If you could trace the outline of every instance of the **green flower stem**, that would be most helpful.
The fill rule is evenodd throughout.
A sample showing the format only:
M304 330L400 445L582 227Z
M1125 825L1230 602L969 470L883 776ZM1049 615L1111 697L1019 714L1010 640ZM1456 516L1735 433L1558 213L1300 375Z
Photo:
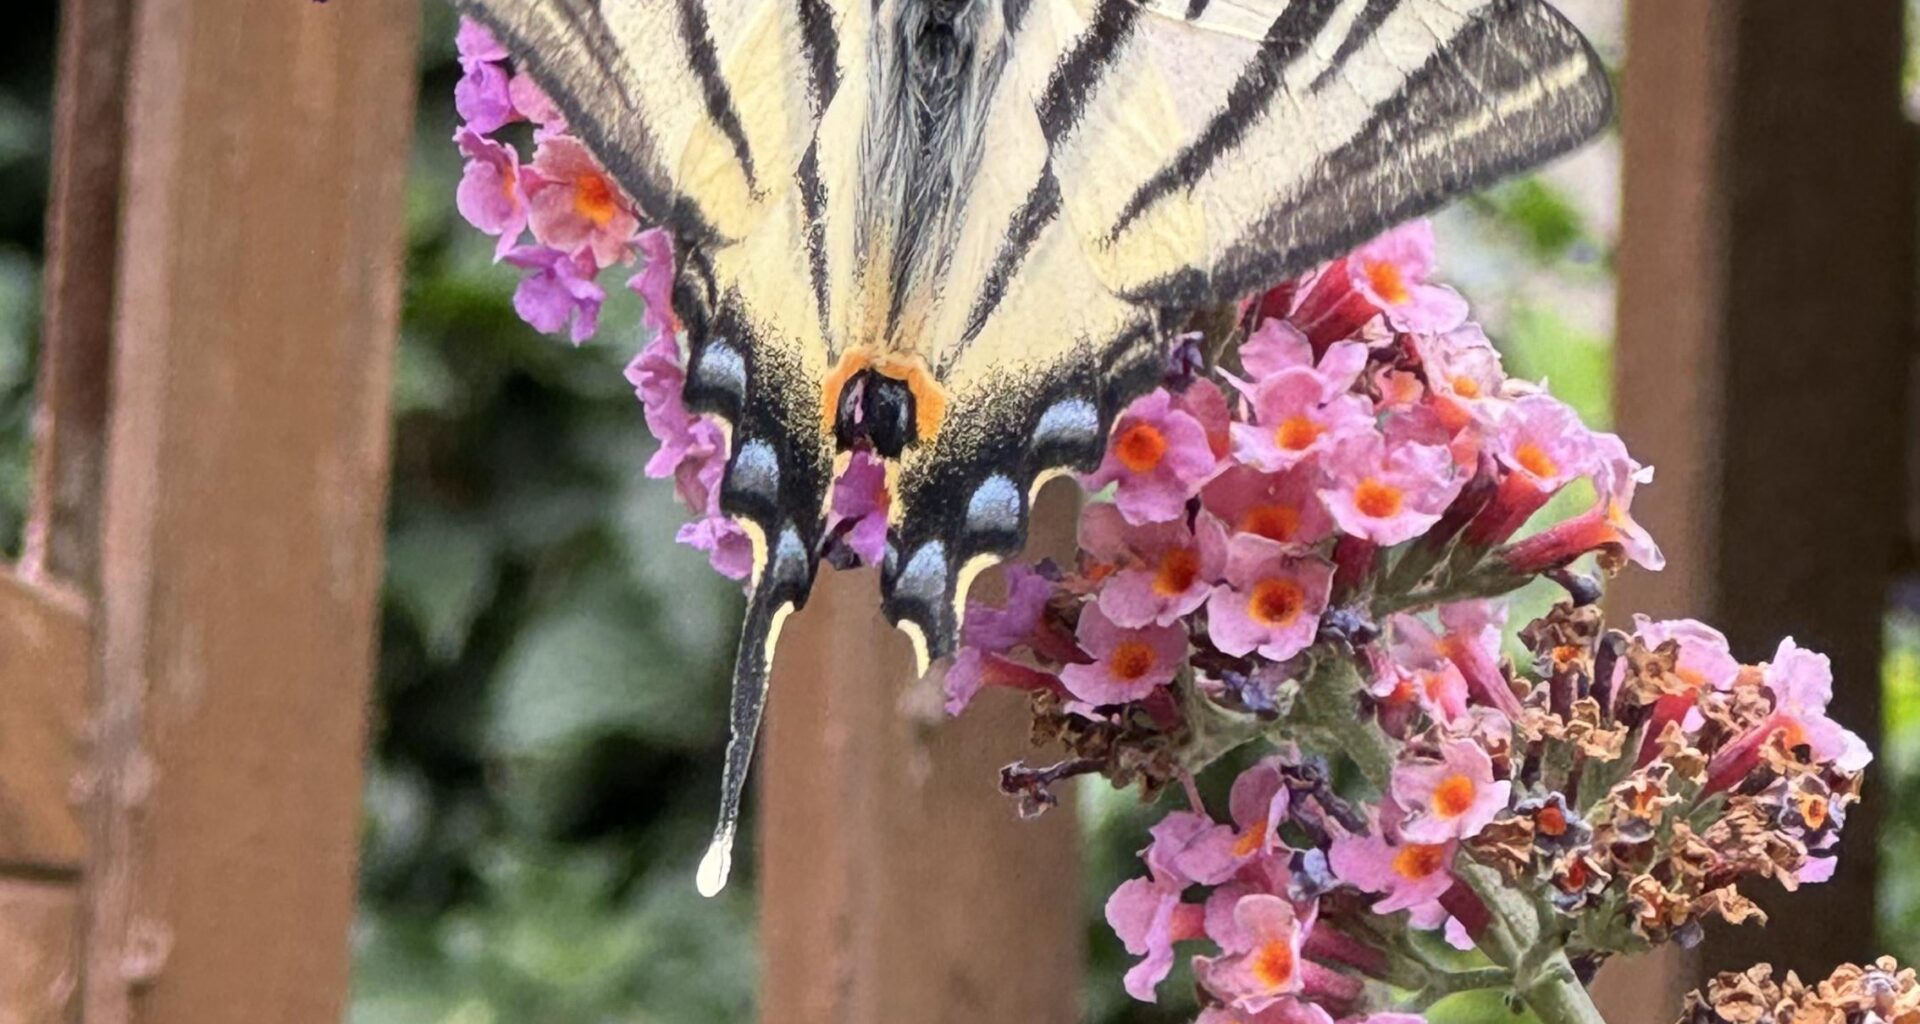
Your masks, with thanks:
M1288 724L1289 732L1311 752L1327 755L1344 754L1353 761L1373 788L1383 795L1387 790L1396 753L1395 743L1370 719L1359 715L1357 701L1364 684L1352 659L1338 656L1322 661L1304 683L1299 702Z
M1509 990L1514 986L1515 974L1510 968L1497 966L1452 972L1434 971L1420 992L1418 1005L1423 1009L1448 996L1463 992L1496 989Z
M1490 958L1514 971L1514 990L1544 1024L1605 1024L1567 957L1557 935L1543 935L1535 902L1505 884L1496 870L1462 859L1456 863L1456 874L1473 889L1490 911L1491 921L1480 945Z

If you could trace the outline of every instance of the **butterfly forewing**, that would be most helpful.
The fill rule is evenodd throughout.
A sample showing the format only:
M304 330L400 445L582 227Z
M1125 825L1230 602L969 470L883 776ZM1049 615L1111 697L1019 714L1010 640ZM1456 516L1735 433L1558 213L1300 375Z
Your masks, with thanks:
M952 651L967 585L982 568L1020 549L1037 480L1097 464L1113 419L1163 375L1169 331L1189 313L1288 277L1452 196L1565 151L1603 126L1612 105L1604 71L1580 36L1542 0L458 0L500 34L647 214L673 229L683 257L675 304L690 339L689 403L730 423L732 452L722 503L754 540L755 567L734 685L734 718L720 826L700 882L706 892L723 882L775 637L811 587L835 446L835 389L852 361L910 375L942 408L900 453L883 604L926 660Z

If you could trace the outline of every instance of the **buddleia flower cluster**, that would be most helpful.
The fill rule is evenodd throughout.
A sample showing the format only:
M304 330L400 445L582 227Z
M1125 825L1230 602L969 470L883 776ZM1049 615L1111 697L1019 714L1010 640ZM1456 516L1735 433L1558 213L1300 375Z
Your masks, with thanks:
M1786 639L1767 661L1744 665L1718 631L1687 619L1609 628L1596 609L1600 577L1665 560L1630 509L1651 472L1540 385L1512 377L1459 294L1436 283L1432 228L1415 221L1226 312L1230 330L1175 339L1164 384L1123 410L1087 489L1074 560L1007 567L1005 601L968 607L960 650L943 676L947 711L959 715L987 688L1023 692L1033 707L1033 740L1058 758L1007 766L998 782L1028 816L1046 811L1063 779L1097 775L1174 807L1153 827L1137 873L1106 900L1106 920L1135 959L1123 982L1134 998L1157 1001L1177 958L1189 957L1203 1007L1197 1024L1415 1024L1437 999L1476 988L1503 991L1549 1024L1599 1021L1582 986L1606 956L1699 939L1705 919L1761 920L1747 894L1757 882L1792 888L1825 880L1870 752L1825 712L1834 685L1827 659ZM458 37L462 215L497 241L495 259L524 270L514 307L535 328L583 342L597 330L604 273L629 266L652 338L626 370L660 445L646 472L670 480L695 517L679 534L733 579L749 574L747 538L717 505L728 435L682 403L686 352L670 306L674 251L484 28L463 21ZM1914 1020L1913 973L1845 967L1813 989L1760 968L1721 978L1688 1001L1682 1024ZM823 558L838 566L880 560L889 500L881 462L858 450L834 486ZM1509 594L1544 577L1566 598L1509 638ZM1240 766L1224 805L1205 801L1197 777L1224 762Z
M1167 382L1118 417L1103 464L1089 476L1076 562L1013 567L1005 604L970 609L962 648L946 678L949 710L958 714L986 687L1029 692L1039 741L1065 749L1062 761L1008 767L1001 784L1031 815L1053 804L1052 786L1073 775L1098 774L1179 806L1153 827L1139 874L1110 895L1106 919L1136 960L1124 983L1131 996L1154 1002L1178 955L1190 957L1209 1024L1322 1021L1418 1011L1463 988L1496 988L1526 999L1543 1019L1577 1020L1592 1007L1574 991L1608 955L1699 939L1704 919L1760 920L1741 884L1769 880L1790 889L1831 875L1836 840L1870 754L1825 712L1833 684L1827 659L1785 640L1767 663L1743 666L1720 634L1699 622L1635 620L1629 630L1608 629L1595 606L1599 583L1575 569L1661 568L1662 553L1630 514L1636 488L1651 478L1614 436L1592 430L1542 386L1511 378L1458 294L1430 282L1435 246L1429 226L1415 222L1247 305L1239 351L1217 361L1179 356ZM1541 576L1558 582L1566 599L1507 644L1507 595ZM1246 745L1264 754L1234 780L1226 806L1208 806L1193 776ZM1550 501L1570 488L1588 496L1584 510L1538 525ZM1438 940L1482 955L1468 966L1436 952Z

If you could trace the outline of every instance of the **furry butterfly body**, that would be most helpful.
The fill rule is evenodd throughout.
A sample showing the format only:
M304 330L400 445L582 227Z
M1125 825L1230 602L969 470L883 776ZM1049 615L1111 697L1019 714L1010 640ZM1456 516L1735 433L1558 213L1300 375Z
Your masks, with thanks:
M674 306L689 341L688 403L728 424L732 451L720 500L753 542L754 566L734 682L732 732L720 823L699 883L710 894L723 884L774 646L784 619L805 602L819 559L832 479L859 445L885 458L894 501L882 579L884 611L913 641L921 666L952 651L968 586L979 572L1022 546L1031 496L1050 475L1094 467L1116 414L1162 375L1170 331L1194 311L1287 277L1451 196L1569 149L1605 124L1611 103L1603 71L1580 36L1541 0L459 0L517 53L616 178L679 243Z

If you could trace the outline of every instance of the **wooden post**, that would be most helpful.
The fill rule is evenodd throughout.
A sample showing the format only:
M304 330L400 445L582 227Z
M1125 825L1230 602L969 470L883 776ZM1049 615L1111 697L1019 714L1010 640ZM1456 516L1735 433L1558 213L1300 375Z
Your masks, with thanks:
M1832 655L1837 681L1833 715L1873 743L1878 734L1882 618L1900 535L1908 367L1913 335L1915 184L1910 135L1900 104L1904 11L1900 0L1856 0L1840 18L1828 7L1757 0L1632 0L1624 104L1626 201L1620 257L1619 426L1631 450L1660 470L1639 511L1666 547L1672 563L1663 575L1628 574L1611 600L1618 614L1692 615L1724 627L1743 660L1765 660L1784 635ZM1873 955L1876 797L1870 779L1866 801L1850 820L1838 877L1826 886L1782 896L1765 882L1751 886L1782 926L1711 929L1704 966L1722 970L1763 960L1823 977L1835 963ZM1678 989L1692 982L1685 964L1670 960L1616 989L1611 1020L1657 1022L1676 1013ZM1793 924L1818 918L1819 943Z
M397 320L403 234L402 197L413 107L418 9L414 0L349 0L326 5L293 0L143 0L135 14L125 183L96 625L95 747L82 1008L86 1024L335 1024L346 1010L347 930L353 914L367 692L371 673L387 467L389 367Z
M1067 802L1038 822L1021 822L996 787L998 768L1027 754L1026 700L1005 692L984 694L961 719L941 720L938 700L902 708L911 683L910 649L877 612L877 574L864 572L824 573L808 606L789 627L772 679L766 756L759 770L763 959L761 1020L783 1024L1015 1024L1070 1024L1076 1020L1083 943L1076 825ZM1070 488L1057 485L1041 497L1033 549L1060 556L1071 549L1074 521Z

